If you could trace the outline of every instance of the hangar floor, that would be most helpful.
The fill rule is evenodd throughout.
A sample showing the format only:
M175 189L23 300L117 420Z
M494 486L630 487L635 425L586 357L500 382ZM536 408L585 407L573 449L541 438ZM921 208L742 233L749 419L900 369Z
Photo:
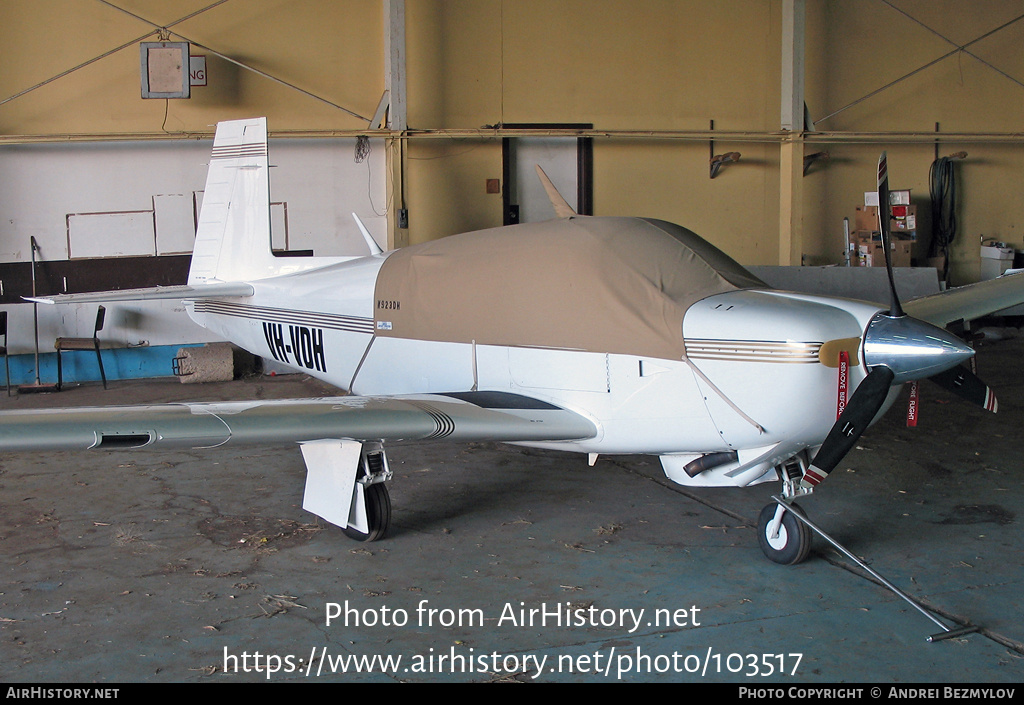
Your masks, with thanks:
M669 484L653 457L602 457L592 469L581 456L494 445L412 445L391 447L393 526L383 542L357 545L301 509L304 467L295 446L182 452L44 453L10 455L0 463L0 679L7 682L187 682L335 680L360 681L725 681L772 686L849 682L1021 682L1024 678L1024 600L1022 534L1024 487L1020 434L1024 408L1024 338L983 345L978 357L980 373L1000 394L1000 414L988 415L925 385L920 427L906 430L902 402L868 433L817 494L802 501L811 518L894 583L956 622L982 625L981 634L928 644L936 625L869 579L819 538L809 561L791 569L770 564L760 554L753 525L777 484L742 489L690 490ZM0 396L0 408L318 395L325 391L305 377L290 376L199 386L170 380L78 387L55 395ZM566 604L586 608L584 623L565 621ZM343 613L326 622L333 604Z

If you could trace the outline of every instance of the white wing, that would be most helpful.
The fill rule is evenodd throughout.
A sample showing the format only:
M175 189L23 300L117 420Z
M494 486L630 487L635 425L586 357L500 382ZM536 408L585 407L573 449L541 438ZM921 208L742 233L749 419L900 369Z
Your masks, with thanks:
M447 395L419 395L392 397L339 397L312 399L34 410L0 412L0 451L59 449L110 449L183 447L200 448L227 444L300 442L324 439L389 442L446 439L456 441L552 441L591 438L598 432L594 423L579 414L527 397L506 393L466 392Z
M909 315L941 327L958 320L972 320L1024 302L1024 272L1022 272L966 286L960 287L905 303L903 307Z

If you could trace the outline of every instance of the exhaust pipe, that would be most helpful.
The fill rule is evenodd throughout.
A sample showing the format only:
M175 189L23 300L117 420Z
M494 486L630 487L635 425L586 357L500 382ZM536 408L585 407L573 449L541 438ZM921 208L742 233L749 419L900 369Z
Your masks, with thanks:
M735 450L734 451L718 452L706 454L690 462L684 466L684 472L691 478L695 477L703 472L729 463L738 461L738 454Z

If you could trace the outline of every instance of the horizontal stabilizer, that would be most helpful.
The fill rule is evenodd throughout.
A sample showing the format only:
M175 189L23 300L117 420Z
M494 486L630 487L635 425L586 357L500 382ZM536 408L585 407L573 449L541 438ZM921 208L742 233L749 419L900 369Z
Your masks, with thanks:
M47 304L93 303L100 303L124 301L163 300L188 300L225 297L244 297L253 295L253 287L249 284L238 282L193 286L185 285L70 294L64 294L45 297L23 297L28 301Z

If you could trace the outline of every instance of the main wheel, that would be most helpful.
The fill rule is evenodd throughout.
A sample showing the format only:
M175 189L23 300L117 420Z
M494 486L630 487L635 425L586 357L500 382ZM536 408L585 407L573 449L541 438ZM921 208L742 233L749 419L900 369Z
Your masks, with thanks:
M767 558L772 561L784 565L795 565L806 559L811 547L812 533L808 526L794 516L794 512L798 512L805 517L803 510L795 502L787 505L779 530L778 536L773 538L769 535L778 504L773 503L764 507L760 513L758 525L758 535L760 547Z
M365 487L364 495L368 526L368 532L364 533L353 527L342 529L346 536L354 540L362 542L376 541L384 536L390 524L391 514L391 503L389 493L385 483L379 482Z

